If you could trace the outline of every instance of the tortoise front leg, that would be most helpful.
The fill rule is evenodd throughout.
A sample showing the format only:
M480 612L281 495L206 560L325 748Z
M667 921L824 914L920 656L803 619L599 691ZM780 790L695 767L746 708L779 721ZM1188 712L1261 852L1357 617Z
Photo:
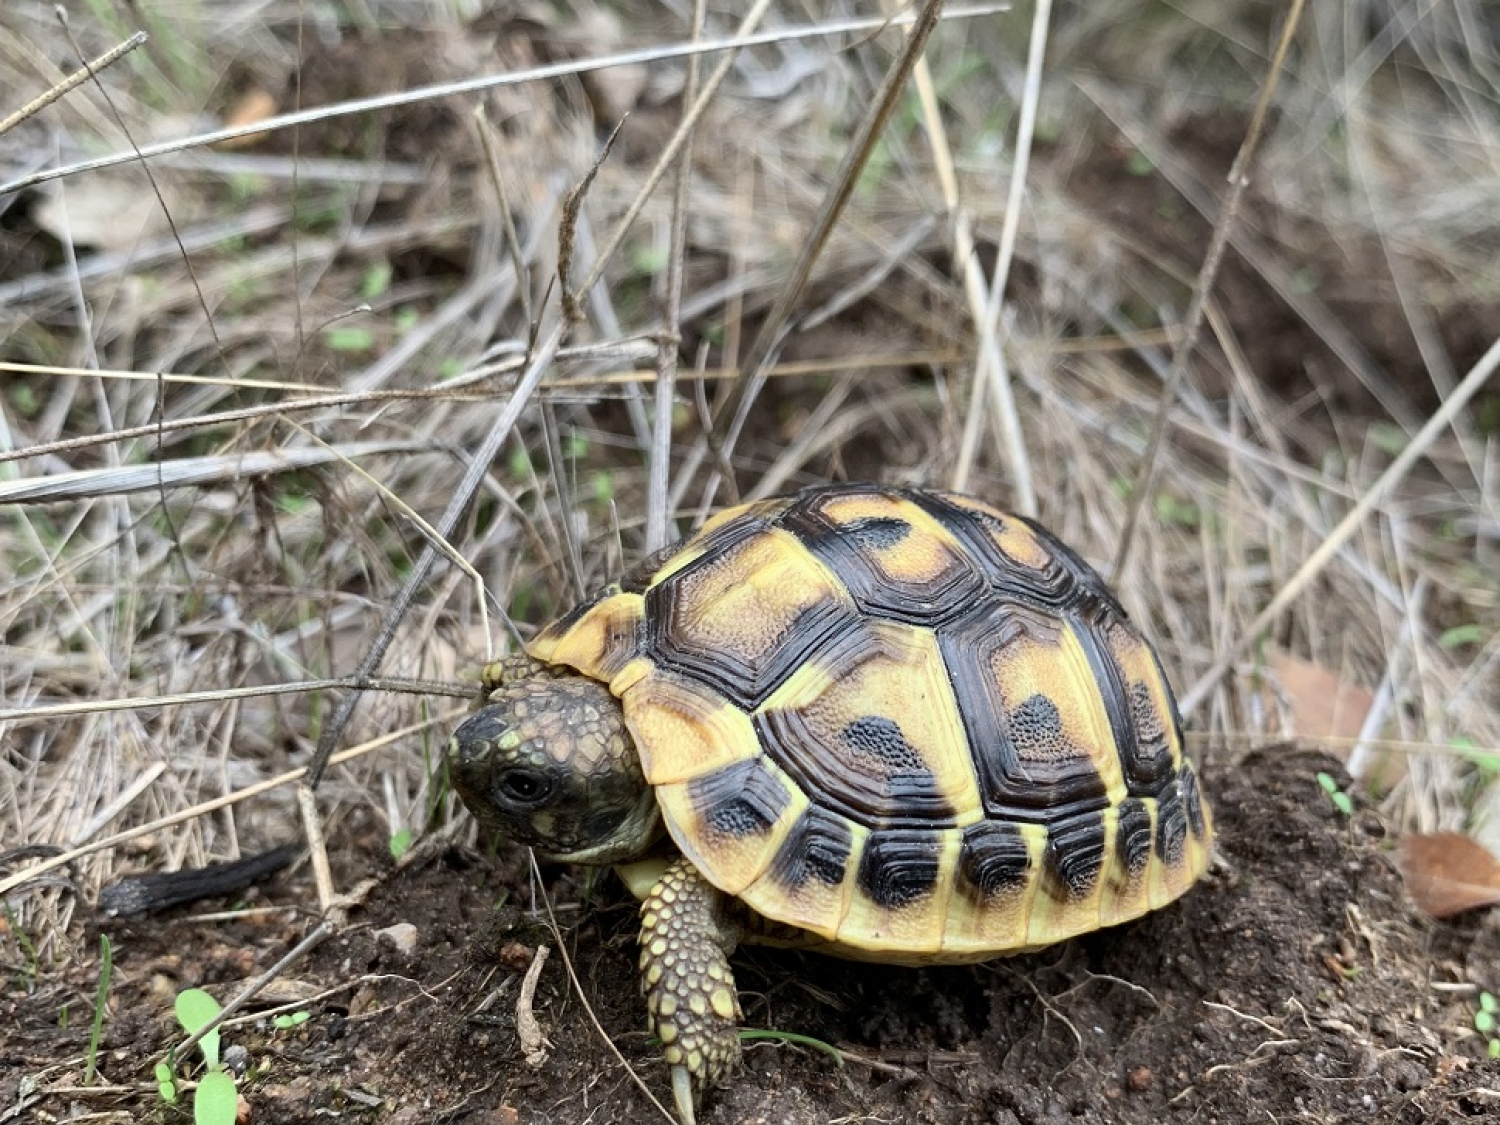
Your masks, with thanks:
M675 1102L684 1125L694 1125L694 1103L704 1087L723 1079L740 1057L739 1023L741 1012L728 957L738 943L738 930L726 920L722 894L685 859L679 858L671 864L643 901L641 909L640 966L651 1031L660 1039L670 1068Z

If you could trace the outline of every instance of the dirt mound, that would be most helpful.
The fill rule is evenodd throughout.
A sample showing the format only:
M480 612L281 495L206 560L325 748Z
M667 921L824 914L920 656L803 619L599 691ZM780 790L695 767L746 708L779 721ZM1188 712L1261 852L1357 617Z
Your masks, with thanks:
M820 1051L780 1043L748 1045L744 1072L705 1106L706 1124L877 1121L1051 1125L1064 1122L1471 1121L1500 1115L1500 1069L1468 1027L1476 996L1462 989L1466 960L1495 956L1494 929L1434 927L1406 905L1378 817L1364 810L1347 820L1327 803L1314 778L1328 761L1281 748L1208 773L1225 865L1174 908L1041 954L961 968L902 970L768 950L746 949L736 959L747 1024L808 1034L849 1052L841 1067ZM252 1077L242 1085L256 1120L310 1124L335 1113L352 1120L569 1122L649 1120L650 1109L592 1023L554 955L541 980L534 1007L554 1050L540 1070L523 1063L515 1029L515 1003L531 948L554 939L515 905L530 902L525 869L508 851L499 863L454 847L390 876L351 927L293 970L306 999L311 1018L291 1031L260 1021L226 1030L225 1042L247 1048ZM170 1042L173 991L203 982L221 998L276 959L296 933L283 923L209 925L170 920L108 927L115 946L115 982L101 1065L114 1093L68 1097L143 1112L162 1105L144 1090L154 1056ZM665 1069L645 1037L635 976L634 907L611 877L585 894L580 871L548 870L571 960L601 1025L651 1088L666 1099ZM81 978L8 1000L5 1023L23 1030L0 1061L2 1104L14 1106L32 1060L78 1054L87 1038L86 1018L59 1023L59 1009L88 1013L93 982ZM405 953L379 931L403 921L417 927L416 948Z

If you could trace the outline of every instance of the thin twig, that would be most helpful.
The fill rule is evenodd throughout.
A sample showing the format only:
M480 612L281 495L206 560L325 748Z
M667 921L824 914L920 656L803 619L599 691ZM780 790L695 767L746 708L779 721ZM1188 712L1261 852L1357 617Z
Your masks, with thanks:
M663 548L673 536L670 530L669 487L674 399L681 334L682 287L685 268L688 201L692 179L693 137L687 136L677 168L672 207L662 326L658 348L652 445L649 464L645 547L648 554ZM697 98L700 75L698 55L689 58L683 99L690 102ZM691 34L695 40L701 38L706 15L706 0L696 0Z
M51 856L0 880L0 897L37 878L83 857L200 817L303 779L307 771L304 766L194 805L157 819ZM329 764L341 764L367 755L427 729L434 725L450 722L463 712L454 710L390 732L379 738L334 755Z
M557 944L559 954L570 982L584 1011L599 1037L646 1099L654 1106L671 1125L678 1125L677 1119L655 1096L620 1050L613 1037L605 1031L577 975L555 915L550 898L545 892L540 896L546 913L547 924ZM532 878L538 888L544 885L534 850L527 848L527 853Z
M208 1033L218 1028L226 1019L245 1005L294 964L334 932L330 924L322 923L312 931L271 967L248 984L210 1020L177 1045L175 1052L176 1057L182 1057Z
M0 122L0 136L81 85L90 78L107 69L126 54L147 42L149 37L144 31L137 31L130 37L96 58L88 61L50 89Z
M984 312L978 324L981 346L954 477L954 488L965 489L978 452L980 424L985 415L983 392L987 386L991 392L1015 492L1013 503L1021 515L1036 516L1038 510L1029 457L1016 408L1010 372L999 343L1003 302L1013 259L1033 141L1050 22L1051 0L1039 0L1034 12L1016 147L997 261Z

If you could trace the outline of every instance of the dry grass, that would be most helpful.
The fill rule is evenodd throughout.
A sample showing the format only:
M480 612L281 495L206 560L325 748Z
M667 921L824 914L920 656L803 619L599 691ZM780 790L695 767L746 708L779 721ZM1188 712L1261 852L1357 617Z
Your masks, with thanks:
M468 5L387 0L350 6L343 25L308 5L142 2L151 42L0 137L0 180L218 128L268 93L279 113L551 65L553 76L324 117L231 144L181 149L0 194L1 684L0 853L28 843L80 847L139 832L6 892L6 966L67 958L83 903L122 871L198 864L278 843L299 830L291 784L168 825L165 820L306 765L342 695L326 683L357 669L486 437L505 439L466 518L400 619L381 676L443 681L527 629L646 550L654 418L671 416L664 486L674 534L726 501L846 476L966 487L1004 505L1025 473L1044 521L1102 567L1113 558L1184 312L1279 31L1279 5L1113 1L1054 12L1004 302L990 296L1027 73L1028 12L953 21L940 30L799 299L721 480L704 412L765 323L856 123L901 39L895 30L787 39L737 54L694 135L682 225L680 347L656 373L675 240L672 178L648 197L551 364L526 371L559 321L558 218L625 109L631 114L581 204L570 279L587 276L680 120L689 38L688 4L622 23L601 0L559 17L468 19ZM1291 710L1264 664L1274 644L1379 692L1367 733L1405 769L1383 799L1401 824L1475 828L1500 845L1500 461L1495 390L1460 409L1266 629L1253 625L1491 346L1500 284L1500 58L1486 11L1463 0L1452 5L1310 4L1279 83L1202 337L1169 412L1151 493L1116 584L1195 708L1196 747L1226 771L1247 742L1281 736ZM338 744L372 749L331 770L319 792L341 885L369 872L392 836L450 816L438 755L456 702L436 694L368 691ZM49 4L26 0L0 11L0 115L78 66ZM135 30L126 5L72 13L78 49L93 58ZM879 14L880 4L772 4L767 29ZM629 65L557 67L642 48ZM704 36L728 37L739 15L718 14Z

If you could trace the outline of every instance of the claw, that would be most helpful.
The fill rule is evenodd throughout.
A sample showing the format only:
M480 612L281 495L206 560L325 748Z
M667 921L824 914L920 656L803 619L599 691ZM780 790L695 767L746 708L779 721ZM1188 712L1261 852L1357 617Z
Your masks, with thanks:
M674 1064L671 1068L672 1087L676 1106L682 1125L695 1125L694 1096L691 1074L686 1066Z

